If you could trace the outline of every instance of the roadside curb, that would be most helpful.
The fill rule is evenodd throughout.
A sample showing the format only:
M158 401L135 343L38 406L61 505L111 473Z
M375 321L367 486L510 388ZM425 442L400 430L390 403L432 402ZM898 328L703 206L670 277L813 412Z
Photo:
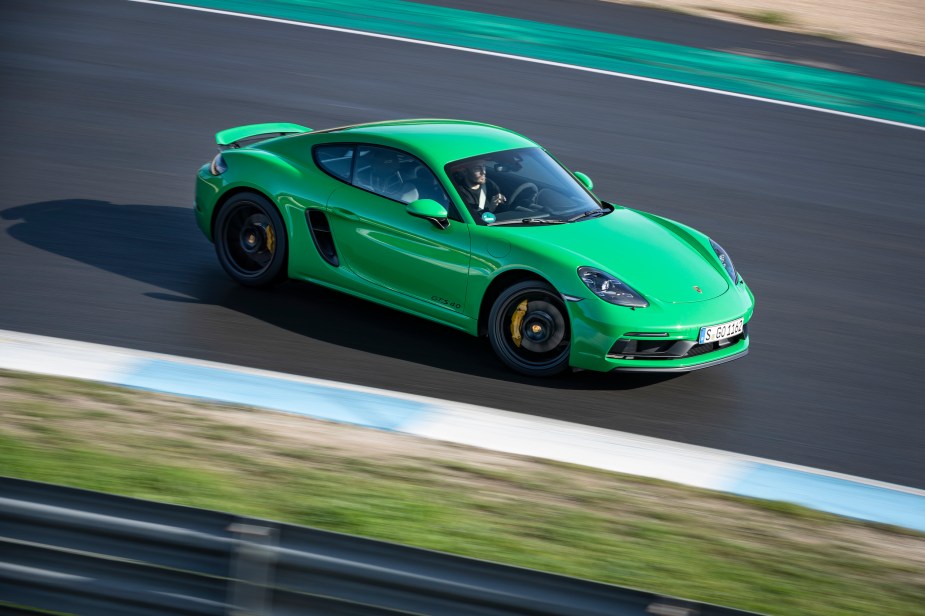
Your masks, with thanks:
M0 330L0 369L11 370L102 382L126 387L275 410L325 420L397 432L508 453L548 459L663 480L750 497L788 502L848 517L894 525L925 532L925 490L918 489L670 441L431 398L280 373L95 344Z

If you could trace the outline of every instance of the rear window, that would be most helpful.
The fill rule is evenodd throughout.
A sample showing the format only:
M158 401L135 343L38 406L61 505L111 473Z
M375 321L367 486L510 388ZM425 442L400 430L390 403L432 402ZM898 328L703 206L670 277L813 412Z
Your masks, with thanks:
M315 162L322 170L336 178L346 182L350 182L354 152L354 145L331 144L327 145L316 146L313 151Z

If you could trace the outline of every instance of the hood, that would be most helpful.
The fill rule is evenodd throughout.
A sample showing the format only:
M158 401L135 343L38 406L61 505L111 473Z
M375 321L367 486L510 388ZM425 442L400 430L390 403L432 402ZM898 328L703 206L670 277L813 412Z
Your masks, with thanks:
M718 265L712 251L701 244L683 227L661 219L648 217L629 209L617 207L615 211L603 217L561 225L543 225L519 227L492 227L504 231L512 243L524 245L523 240L548 254L570 252L578 267L584 265L598 268L621 279L647 298L670 303L681 303L702 301L714 298L726 292L730 286L728 278Z

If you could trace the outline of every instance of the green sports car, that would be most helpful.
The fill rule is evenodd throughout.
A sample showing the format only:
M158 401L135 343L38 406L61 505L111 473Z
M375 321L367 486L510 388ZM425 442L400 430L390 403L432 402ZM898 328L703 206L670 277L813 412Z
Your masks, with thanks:
M219 154L197 173L195 213L199 227L214 244L219 261L231 278L246 286L265 286L287 278L313 282L487 338L497 355L509 367L528 376L549 376L571 367L601 371L691 371L743 357L749 347L748 324L755 304L753 295L721 246L693 228L658 216L601 201L591 192L592 182L586 175L566 169L541 146L510 130L474 122L424 119L373 123L320 130L284 123L242 126L218 132Z

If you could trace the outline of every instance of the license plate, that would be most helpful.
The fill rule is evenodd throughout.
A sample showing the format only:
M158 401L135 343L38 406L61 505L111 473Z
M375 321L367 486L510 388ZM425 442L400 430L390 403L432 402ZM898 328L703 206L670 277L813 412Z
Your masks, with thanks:
M740 318L736 320L716 325L701 328L698 340L699 344L714 342L738 335L743 332L744 322L744 318Z

